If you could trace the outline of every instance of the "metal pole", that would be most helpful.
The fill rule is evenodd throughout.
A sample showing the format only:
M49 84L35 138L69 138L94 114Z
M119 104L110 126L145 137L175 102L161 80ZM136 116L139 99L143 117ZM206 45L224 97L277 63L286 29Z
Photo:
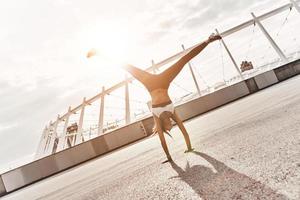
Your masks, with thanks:
M37 151L35 155L35 159L38 158L38 157L41 152L42 147L43 143L44 139L45 141L45 136L47 127L46 125L42 133L38 146Z
M45 155L46 151L47 151L47 147L50 134L50 128L51 130L50 124L47 128L45 135L44 143L42 149L41 148L41 153L40 157L44 155Z
M85 109L86 103L86 97L84 97L83 100L82 106L83 105L81 110L79 122L78 126L78 130L75 138L75 142L74 145L76 145L82 142L83 137L82 133L83 129L83 122Z
M91 125L90 127L89 134L89 141L91 139L92 129Z
M51 135L50 143L49 144L48 148L47 155L51 155L53 153L54 143L57 136L57 127L60 120L60 116L58 114L57 119L54 123L53 128Z
M44 146L46 142L47 126L45 126L45 127L42 134L39 144L35 157L35 159L38 159L43 152Z
M158 70L157 69L155 66L155 64L154 60L151 60L152 67L153 69L153 73L156 74Z
M48 131L47 130L46 142L43 153L43 155L47 154L48 150L51 137L51 134L53 130L52 131L53 126L52 121L50 121Z
M239 69L239 68L236 62L228 48L223 38L221 38L221 41L224 47L230 58L236 69L236 70L240 76L243 81L244 79L240 70ZM219 32L216 28L215 30L218 35L219 33Z
M300 12L300 7L294 0L290 0L290 1L295 8L298 12L299 14Z
M201 96L201 94L200 89L195 76L193 69L189 61L188 64L188 65L193 78L193 80L197 90L199 96ZM185 48L183 44L181 45L183 50L185 50Z
M287 58L286 57L279 47L263 26L259 20L254 14L253 11L251 14L256 24L258 24L259 27L262 32L271 44L274 49L277 53L283 62L288 62Z
M130 117L130 109L129 94L129 88L128 81L126 81L125 88L125 124L129 124L131 120ZM125 75L125 80L127 80L127 75Z
M68 126L69 120L71 113L71 105L68 110L68 114L65 120L64 128L61 136L59 140L57 150L56 152L63 150L65 147L66 135Z
M103 85L102 89L102 93L100 106L100 111L98 125L98 136L102 134L103 134L103 130L104 118L104 109L105 93L105 88Z

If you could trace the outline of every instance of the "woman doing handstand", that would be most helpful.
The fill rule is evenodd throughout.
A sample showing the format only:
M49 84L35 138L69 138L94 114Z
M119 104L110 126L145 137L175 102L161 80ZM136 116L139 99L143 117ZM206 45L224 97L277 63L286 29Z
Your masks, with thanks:
M212 34L207 40L201 43L195 47L182 57L174 64L163 72L159 74L152 74L128 64L122 67L144 85L150 94L151 95L152 111L154 119L155 125L155 130L158 134L164 151L169 161L173 160L172 159L169 152L164 135L164 132L170 131L172 127L171 120L172 119L176 122L182 133L184 137L187 147L186 153L193 150L191 144L189 136L181 120L178 116L174 109L173 104L168 94L168 89L170 84L188 62L197 55L210 43L221 38L219 35Z

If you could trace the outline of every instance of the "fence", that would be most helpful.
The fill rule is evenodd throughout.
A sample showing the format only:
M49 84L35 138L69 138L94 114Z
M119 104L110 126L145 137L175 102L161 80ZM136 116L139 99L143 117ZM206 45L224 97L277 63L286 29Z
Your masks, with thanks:
M257 75L299 58L300 56L300 34L297 34L296 27L300 27L300 20L299 16L300 12L298 1L291 0L289 3L259 16L251 12L251 19L226 31L214 30L222 36L222 41L214 43L207 47L203 53L188 64L181 73L174 81L170 87L170 93L176 105L179 105L197 98L207 95L216 91ZM142 85L131 77L126 76L125 80L109 88L102 88L100 93L89 99L84 97L81 104L74 108L69 107L68 111L62 115L58 115L56 119L48 124L43 131L37 151L36 158L40 158L63 150L86 141L145 118L151 115L147 105L149 97ZM182 44L182 51L160 62L152 61L152 65L146 69L154 73L158 73L168 67L183 55L197 45L187 48ZM133 96L133 94L139 94L139 98ZM240 42L236 42L235 38L239 38ZM239 64L244 63L242 67Z

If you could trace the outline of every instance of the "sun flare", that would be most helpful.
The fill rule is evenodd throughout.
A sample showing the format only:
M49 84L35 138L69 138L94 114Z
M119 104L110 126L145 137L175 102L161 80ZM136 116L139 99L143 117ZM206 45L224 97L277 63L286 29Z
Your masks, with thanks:
M97 55L97 59L103 59L114 64L114 65L119 64L125 63L130 59L132 51L131 46L134 41L133 36L130 32L127 27L122 24L112 23L113 22L100 23L99 21L99 25L89 28L84 34L84 44L86 51L86 58L91 58Z

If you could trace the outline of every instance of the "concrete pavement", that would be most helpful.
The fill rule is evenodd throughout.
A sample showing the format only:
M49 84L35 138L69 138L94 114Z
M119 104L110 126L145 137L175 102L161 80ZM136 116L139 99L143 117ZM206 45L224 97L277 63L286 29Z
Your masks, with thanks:
M196 150L194 153L184 154L185 146L182 136L177 127L172 130L173 140L168 138L169 149L175 162L162 164L165 158L158 137L149 138L117 151L93 160L7 195L2 199L154 199L300 199L300 79L300 75L293 78L193 119L185 123L191 137L192 143Z

